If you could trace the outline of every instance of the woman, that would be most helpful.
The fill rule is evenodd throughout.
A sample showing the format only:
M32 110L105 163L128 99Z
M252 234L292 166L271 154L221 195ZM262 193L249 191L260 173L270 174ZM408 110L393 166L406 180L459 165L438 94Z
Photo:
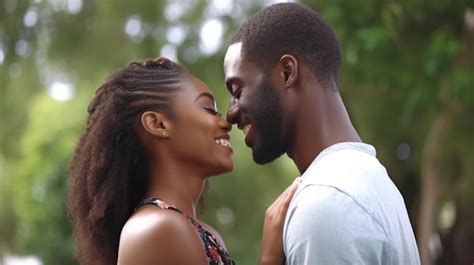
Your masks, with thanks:
M89 115L84 133L78 142L70 167L71 175L69 197L69 210L74 226L77 259L82 264L191 264L195 265L216 264L233 264L222 239L212 227L197 220L196 209L207 177L229 172L233 169L232 150L229 141L230 124L219 115L213 95L205 84L178 65L165 58L135 62L111 75L97 91L88 109ZM283 264L281 237L283 222L289 202L297 186L292 184L267 210L259 264Z

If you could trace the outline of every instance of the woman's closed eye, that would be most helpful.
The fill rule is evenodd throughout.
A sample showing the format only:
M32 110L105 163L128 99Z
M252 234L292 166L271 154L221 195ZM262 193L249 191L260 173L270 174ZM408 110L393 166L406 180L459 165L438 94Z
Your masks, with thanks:
M217 110L217 105L213 96L213 95L207 92L202 92L204 93L199 94L195 100L196 101L198 101L199 106L207 112L213 115L217 116L221 116L219 112Z
M213 108L209 107L203 107L203 109L211 114L218 116L222 116L221 115L218 111Z

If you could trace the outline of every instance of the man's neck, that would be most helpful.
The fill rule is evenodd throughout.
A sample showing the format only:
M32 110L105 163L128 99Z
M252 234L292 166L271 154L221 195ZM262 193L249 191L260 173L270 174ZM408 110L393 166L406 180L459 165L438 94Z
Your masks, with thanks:
M351 122L348 114L340 96L338 92L323 91L318 87L319 91L309 90L310 95L305 95L301 94L300 109L296 118L296 127L294 131L293 138L288 155L294 162L302 175L312 162L319 154L323 150L332 145L343 142L361 142L361 139Z

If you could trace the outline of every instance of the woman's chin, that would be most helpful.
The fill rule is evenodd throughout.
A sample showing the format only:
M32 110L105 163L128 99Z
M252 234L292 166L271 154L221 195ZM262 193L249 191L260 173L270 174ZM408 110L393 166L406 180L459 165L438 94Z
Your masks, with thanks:
M223 158L220 163L221 163L222 168L223 172L220 174L228 173L234 170L234 162L231 155L227 157L221 157Z
M234 164L232 161L226 168L224 173L229 173L233 171L234 169Z
M214 174L212 174L212 176L216 176L232 172L234 169L234 164L232 160L229 161L221 164L218 169L215 170Z

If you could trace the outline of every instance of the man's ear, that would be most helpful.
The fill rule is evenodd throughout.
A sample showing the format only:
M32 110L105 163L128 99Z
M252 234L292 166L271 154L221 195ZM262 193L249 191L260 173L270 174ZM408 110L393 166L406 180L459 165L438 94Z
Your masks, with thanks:
M147 132L152 135L163 138L167 138L170 137L171 123L169 119L165 114L153 111L145 111L140 118L141 125L145 130Z
M287 54L285 54L280 58L279 63L281 71L281 76L283 79L285 86L285 88L291 87L296 83L299 76L298 62L296 58L294 56Z

